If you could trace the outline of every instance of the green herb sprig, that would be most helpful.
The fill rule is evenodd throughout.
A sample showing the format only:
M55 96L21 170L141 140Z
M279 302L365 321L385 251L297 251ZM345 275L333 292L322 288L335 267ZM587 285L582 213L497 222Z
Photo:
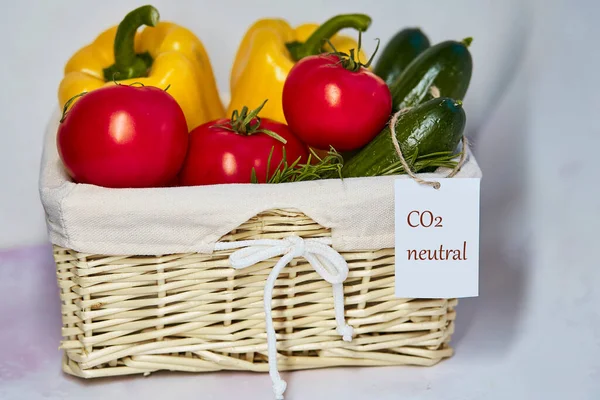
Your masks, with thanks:
M453 169L457 166L458 162L454 160L461 154L456 154L452 151L431 153L420 157L416 151L409 157L405 157L406 161L415 173L433 170L439 167L443 167ZM391 164L375 175L380 176L406 174L406 172L400 161L398 161Z
M335 149L331 148L326 156L320 157L311 149L307 162L304 164L300 164L300 158L288 164L285 149L283 147L283 157L273 175L269 177L269 173L273 149L272 149L267 162L267 170L266 183L273 184L279 183L308 181L322 179L332 179L337 178L342 179L341 171L343 164L343 158ZM254 168L252 168L251 183L259 183ZM313 164L314 159L318 161Z
M311 149L307 163L301 165L298 159L288 164L284 147L282 161L279 163L275 173L271 176L267 175L270 167L273 151L272 149L267 162L267 172L266 183L273 184L289 182L294 182L309 181L323 179L343 179L341 172L343 165L343 157L333 148L330 149L326 156L321 158ZM406 158L407 163L410 165L414 172L432 171L439 167L454 169L458 163L455 159L461 155L448 150L448 152L440 152L419 156L417 152ZM407 174L400 161L396 161L380 171L373 176L385 176ZM251 183L259 183L254 168L251 177ZM313 164L314 158L318 161Z

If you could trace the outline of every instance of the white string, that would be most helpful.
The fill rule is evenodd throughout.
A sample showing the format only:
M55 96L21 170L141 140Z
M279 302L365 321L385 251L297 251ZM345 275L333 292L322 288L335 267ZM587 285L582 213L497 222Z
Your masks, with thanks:
M215 244L215 251L223 250L238 249L230 255L229 260L233 268L242 269L277 256L282 256L271 271L265 284L264 293L264 304L268 351L269 371L276 400L282 400L287 384L280 376L277 366L277 358L276 335L272 318L272 300L275 283L280 272L296 257L304 257L318 274L325 280L331 284L333 289L334 307L337 333L341 335L344 341L352 341L353 333L353 328L346 323L344 315L344 306L343 283L348 275L348 265L344 258L331 247L331 238L312 238L306 239L293 235L280 240L265 239L230 242L220 242Z

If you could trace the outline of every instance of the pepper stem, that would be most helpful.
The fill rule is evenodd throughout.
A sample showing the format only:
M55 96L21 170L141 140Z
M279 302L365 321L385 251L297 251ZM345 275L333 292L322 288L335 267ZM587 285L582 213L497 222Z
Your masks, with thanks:
M353 28L361 32L366 31L371 23L371 19L368 15L362 14L343 14L332 17L325 22L303 43L296 41L285 44L293 60L298 61L303 58L311 55L315 55L321 53L324 43L341 30L347 28Z
M138 29L143 25L152 27L156 26L159 20L159 13L157 9L149 4L138 8L127 14L118 27L114 43L114 50L115 64L103 70L104 77L107 82L116 79L122 80L146 76L148 70L152 64L152 58L148 52L137 54L135 53L134 44L135 36Z

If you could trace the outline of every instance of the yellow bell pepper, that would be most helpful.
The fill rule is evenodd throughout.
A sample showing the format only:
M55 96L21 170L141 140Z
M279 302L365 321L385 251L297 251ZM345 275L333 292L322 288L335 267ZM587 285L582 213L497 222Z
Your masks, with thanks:
M325 43L327 39L338 52L349 53L350 49L357 49L358 43L351 38L335 34L340 30L346 28L354 28L363 33L369 26L372 20L366 15L360 14L337 15L320 26L316 24L306 24L293 28L283 19L263 19L256 22L249 29L241 42L235 58L230 78L230 89L231 99L228 109L228 114L245 106L253 109L259 106L268 98L268 101L261 112L261 116L286 123L282 108L282 94L284 83L289 72L296 62L304 57L333 50ZM366 62L367 56L361 51L358 57L361 62Z
M64 77L60 84L58 92L59 102L62 107L73 97L83 92L88 92L107 85L135 83L163 88L176 100L183 110L190 130L205 122L225 117L225 111L219 96L210 61L202 43L192 32L185 28L170 22L158 22L159 16L158 12L153 6L142 6L128 14L119 25L111 28L99 35L95 41L76 52L66 64ZM138 28L143 25L148 25L141 32L137 33Z

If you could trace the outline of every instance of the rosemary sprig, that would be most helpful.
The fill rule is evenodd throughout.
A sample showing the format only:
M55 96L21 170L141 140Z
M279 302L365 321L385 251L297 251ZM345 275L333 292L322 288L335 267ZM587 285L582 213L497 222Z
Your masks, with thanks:
M268 163L266 182L270 184L289 182L297 182L324 179L342 178L341 173L341 169L343 165L343 161L342 157L335 149L331 148L326 156L321 158L311 149L307 162L301 165L300 158L291 163L287 162L285 148L283 148L283 157L276 169L273 175L269 177L268 174L273 149L272 148ZM252 169L251 183L259 183L254 169ZM317 160L317 162L313 164L313 160Z
M422 172L429 170L433 170L439 167L443 167L453 169L459 163L454 159L461 154L455 154L453 151L432 153L426 155L420 156L416 150L410 157L406 157L407 162L415 173ZM406 172L400 161L396 161L380 171L377 176L391 175L406 174Z
M298 159L291 163L287 162L286 156L284 147L283 152L283 158L272 176L268 175L273 150L272 148L268 163L266 182L270 184L307 181L323 179L342 179L341 171L343 166L343 157L332 147L326 156L321 158L311 149L311 153L306 164L300 164ZM446 152L440 152L419 156L417 152L406 158L407 163L410 165L414 172L419 172L432 171L439 167L454 169L458 163L454 160L461 154L456 154L451 151ZM382 169L374 176L382 176L407 174L399 160ZM259 183L255 170L253 168L251 178L251 183ZM314 159L318 161L313 164Z

